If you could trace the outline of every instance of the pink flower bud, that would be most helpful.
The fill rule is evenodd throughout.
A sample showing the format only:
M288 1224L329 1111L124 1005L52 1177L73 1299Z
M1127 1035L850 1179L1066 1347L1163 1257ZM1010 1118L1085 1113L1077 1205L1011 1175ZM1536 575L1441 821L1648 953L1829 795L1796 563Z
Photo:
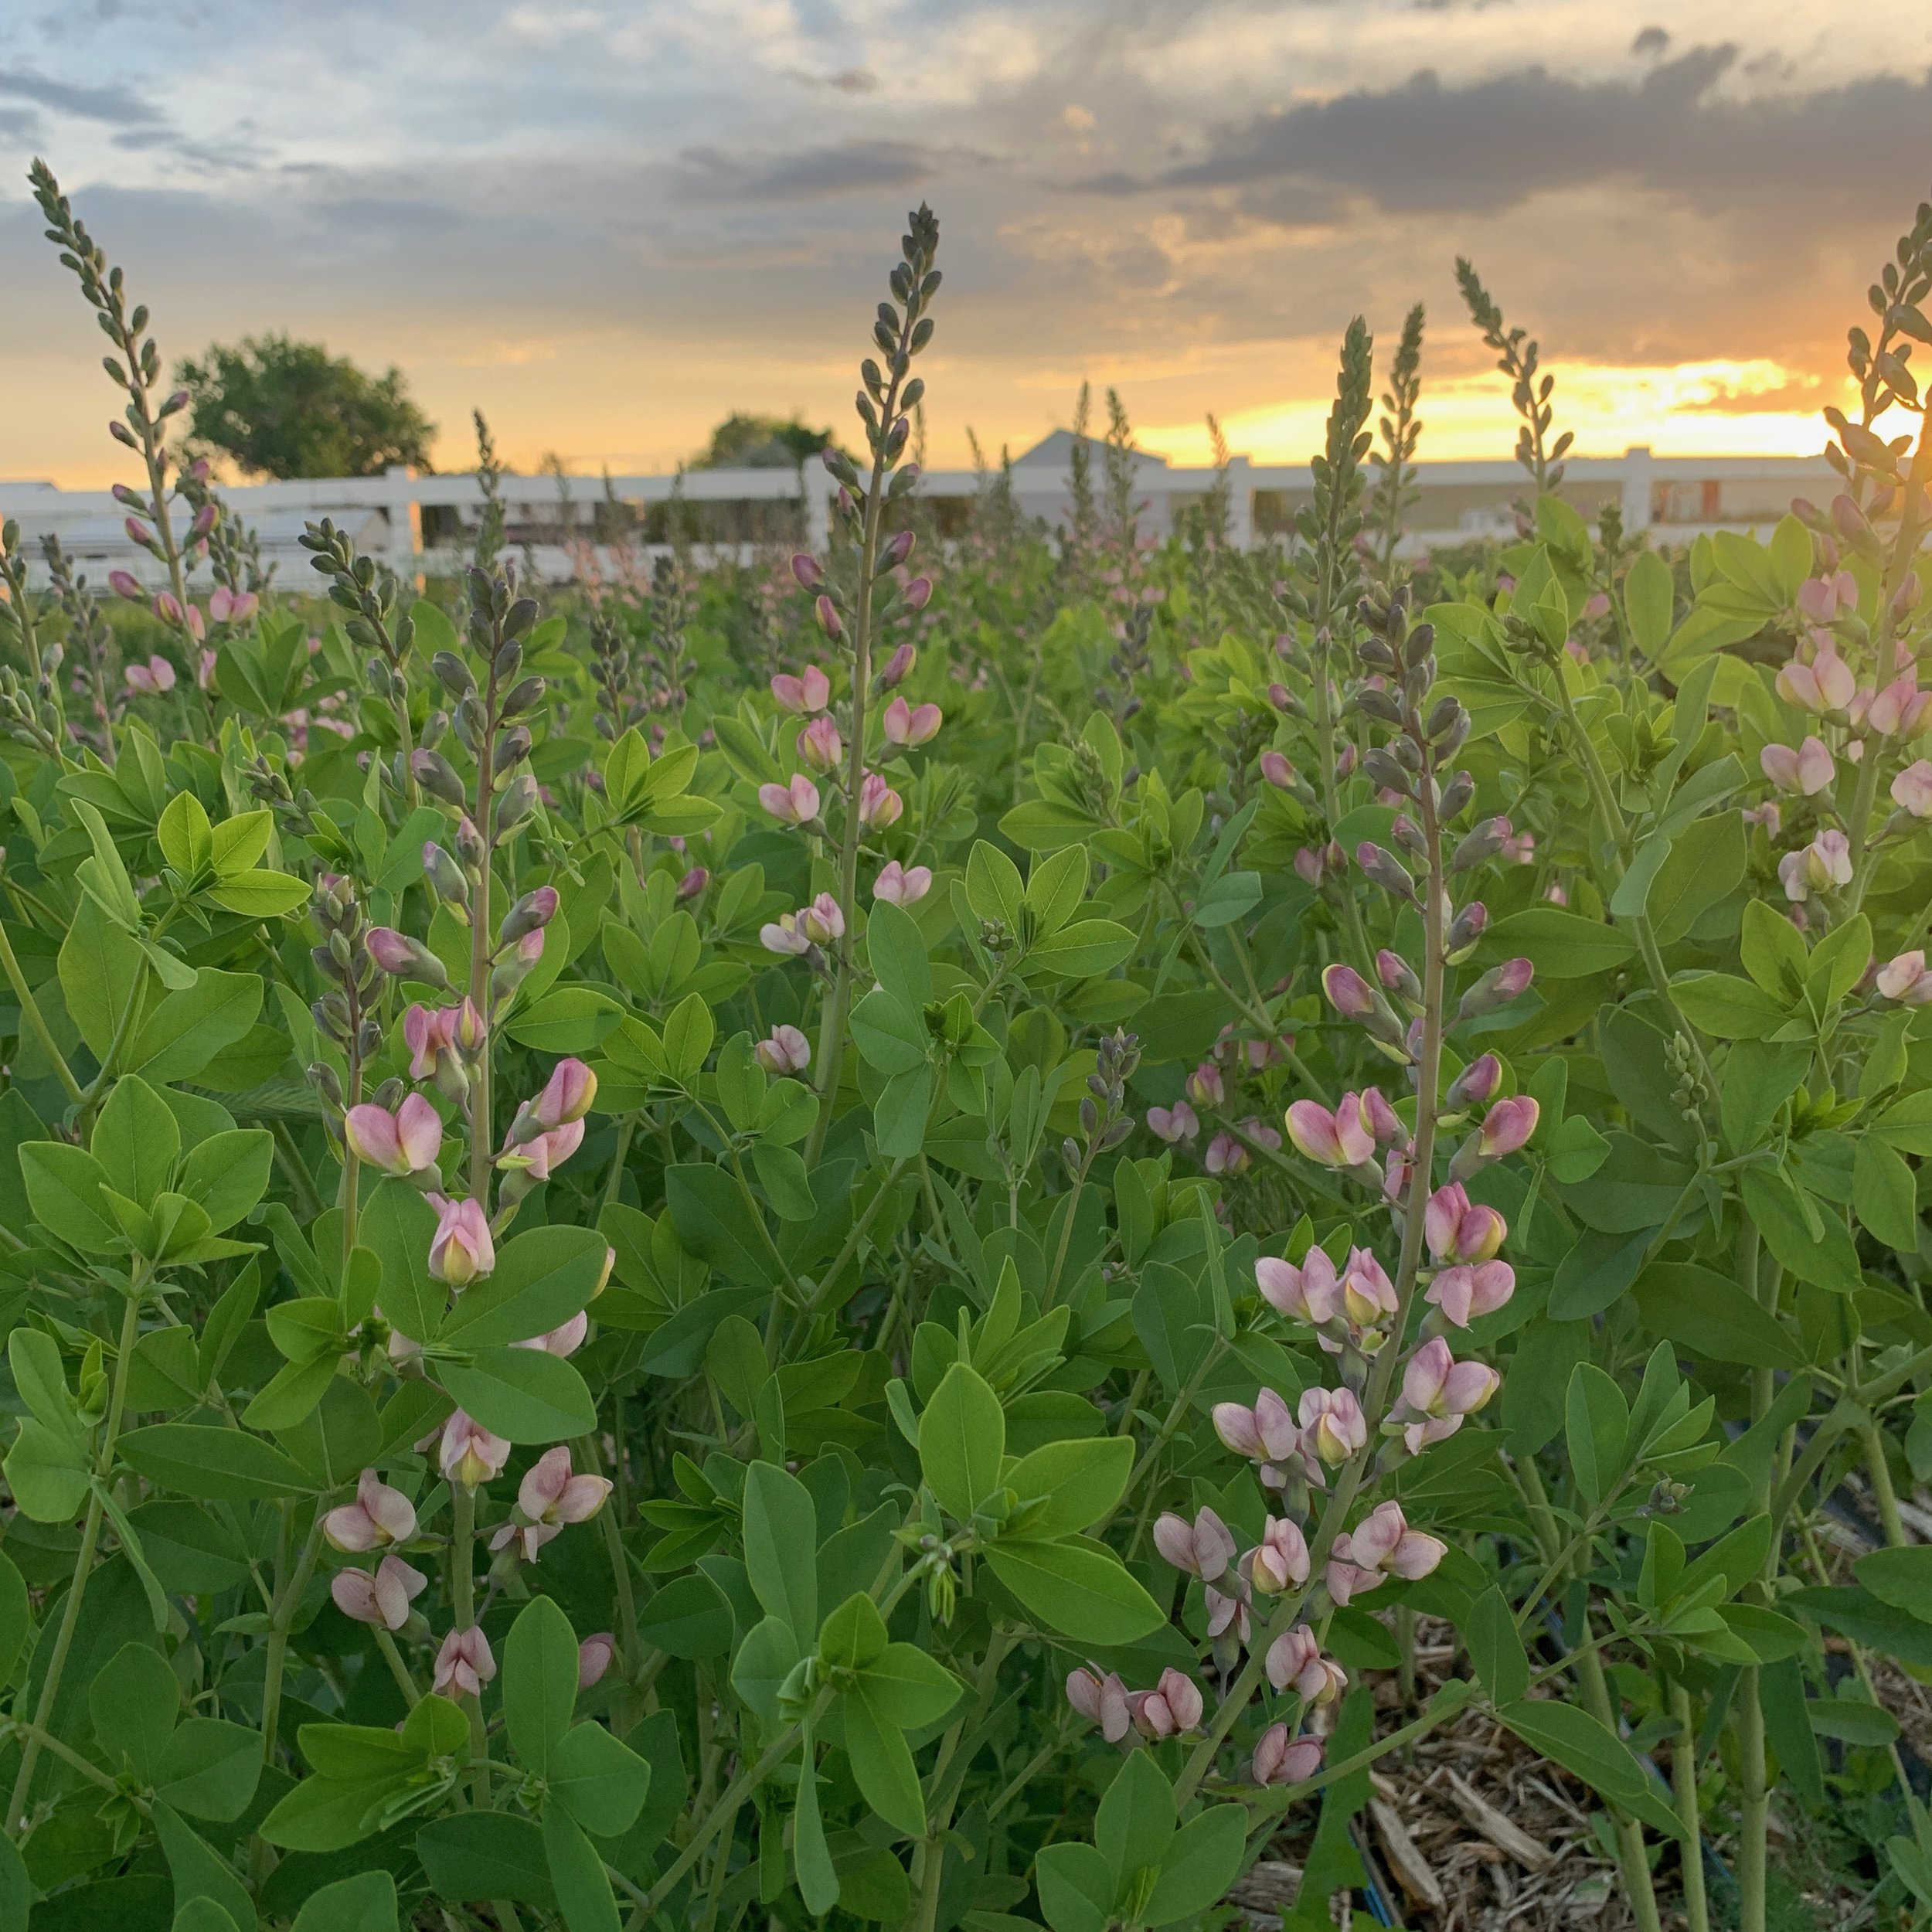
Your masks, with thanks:
M809 590L815 589L824 580L824 571L817 560L808 553L801 553L793 555L790 560L790 567L792 576L800 587Z
M472 1489L499 1475L511 1455L512 1444L485 1430L460 1409L454 1411L442 1428L438 1451L440 1471L446 1481Z
M903 801L878 773L866 773L862 784L859 806L859 818L862 827L883 829L896 823L903 813Z
M1485 1104L1494 1095L1501 1081L1501 1063L1493 1053L1485 1053L1472 1062L1452 1082L1445 1097L1445 1111L1454 1114L1470 1107Z
M1368 1427L1357 1396L1348 1388L1330 1390L1317 1386L1303 1391L1298 1410L1302 1432L1320 1461L1332 1467L1345 1462L1366 1444Z
M803 1072L809 1065L811 1056L811 1045L805 1034L796 1026L782 1024L775 1026L768 1038L758 1043L754 1050L757 1059L768 1073L781 1078Z
M781 955L800 956L810 950L814 940L799 923L800 915L794 913L782 914L776 922L767 923L760 927L760 941L767 951Z
M1322 986L1332 1006L1344 1018L1359 1019L1370 1016L1378 1010L1374 992L1358 971L1343 962L1329 964L1322 975Z
M798 743L798 756L811 769L822 772L830 770L838 764L843 749L842 738L834 720L827 714L814 717L801 733Z
M1882 997L1913 1008L1932 1003L1932 976L1927 971L1924 951L1915 950L1896 956L1879 970L1875 984Z
M109 587L116 595L131 601L140 601L143 596L142 587L133 573L124 570L117 569L108 573L107 581Z
M1360 1333L1373 1328L1395 1312L1398 1301L1393 1285L1373 1254L1359 1247L1352 1249L1341 1273L1340 1284L1343 1311L1352 1329Z
M1203 1158L1203 1168L1209 1175L1238 1179L1249 1171L1253 1163L1251 1151L1229 1131L1218 1131L1210 1141Z
M611 1633L596 1633L582 1641L579 1650L577 1683L580 1692L594 1687L607 1674L616 1651L615 1639Z
M1089 1667L1071 1672L1066 1681L1066 1695L1070 1706L1080 1715L1099 1726L1107 1742L1117 1743L1126 1736L1132 1723L1125 1688L1117 1674L1110 1672L1103 1676Z
M1260 761L1260 770L1264 779L1274 788L1285 791L1293 788L1296 775L1293 767L1284 753L1275 749L1263 752Z
M881 689L890 690L897 687L910 674L917 662L917 648L910 641L898 646L878 679Z
M597 1088L597 1077L585 1063L572 1056L559 1061L536 1104L536 1117L546 1131L585 1118L594 1104Z
M1499 1251L1507 1225L1495 1209L1472 1204L1461 1182L1450 1182L1430 1197L1425 1210L1424 1231L1430 1252L1437 1261L1462 1263L1486 1261Z
M1202 1062L1188 1078L1185 1085L1188 1098L1196 1107L1205 1109L1219 1108L1225 1101L1225 1086L1220 1070L1210 1062Z
M1302 1529L1289 1518L1267 1518L1262 1542L1241 1559L1240 1570L1257 1594L1277 1595L1308 1582L1311 1562Z
M1311 1706L1322 1706L1337 1701L1349 1683L1347 1675L1339 1665L1322 1656L1315 1633L1307 1624L1300 1624L1282 1634L1269 1648L1264 1665L1269 1679L1277 1692L1293 1690Z
M912 580L906 584L902 595L903 603L910 610L917 611L924 608L930 600L934 587L933 580L929 576L920 576Z
M1192 1526L1182 1517L1169 1512L1157 1520L1153 1536L1156 1548L1164 1559L1177 1568L1207 1583L1221 1578L1234 1561L1236 1549L1231 1533L1213 1509L1202 1507Z
M842 623L835 602L829 594L821 592L815 601L815 614L821 630L828 640L835 642L841 641L844 635Z
M430 1275L458 1290L492 1271L495 1266L494 1244L488 1221L480 1202L468 1197L459 1200L440 1202L438 1226L432 1241L428 1264Z
M822 892L807 906L801 909L797 918L811 944L825 947L843 936L845 930L845 916L838 901L830 892Z
M1813 796L1828 787L1835 777L1835 763L1828 749L1816 736L1809 736L1797 750L1779 744L1767 745L1760 753L1760 765L1768 779L1781 790Z
M1256 1263L1257 1285L1264 1298L1281 1313L1316 1327L1335 1319L1341 1309L1341 1285L1337 1271L1326 1252L1317 1245L1310 1248L1299 1267L1279 1257L1262 1257Z
M380 1107L365 1103L349 1109L344 1121L344 1137L351 1151L362 1162L391 1175L406 1175L434 1168L439 1156L444 1130L434 1107L420 1094L408 1095L394 1114Z
M1498 1158L1517 1151L1526 1145L1536 1130L1539 1113L1539 1103L1531 1096L1518 1095L1495 1103L1486 1113L1481 1131L1481 1150L1485 1158Z
M1444 1270L1435 1277L1425 1294L1424 1301L1439 1308L1446 1319L1456 1327L1466 1328L1472 1320L1504 1307L1513 1294L1515 1282L1512 1267L1498 1259L1475 1264L1460 1264Z
M924 897L931 887L934 876L930 868L920 865L906 869L896 859L886 862L874 883L874 899L905 907L912 905Z
M413 1505L401 1492L383 1484L374 1468L367 1468L360 1474L355 1502L328 1512L321 1525L325 1539L336 1549L359 1553L392 1543L410 1542L417 1535L417 1521Z
M1309 1736L1291 1739L1287 1725L1277 1723L1264 1732L1255 1748L1251 1769L1253 1782L1258 1785L1291 1787L1306 1782L1320 1770L1325 1747L1323 1740Z

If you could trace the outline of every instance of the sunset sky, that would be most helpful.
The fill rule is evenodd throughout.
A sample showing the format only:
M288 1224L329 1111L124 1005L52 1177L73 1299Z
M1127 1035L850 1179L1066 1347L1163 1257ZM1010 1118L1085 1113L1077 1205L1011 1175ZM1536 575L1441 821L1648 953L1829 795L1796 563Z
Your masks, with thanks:
M1559 420L1586 452L1816 451L1818 407L1842 393L1845 327L1868 316L1862 293L1932 181L1932 9L1922 0L182 0L161 16L126 0L14 0L0 70L0 475L97 486L117 475L99 337L24 189L28 160L45 155L179 355L249 332L287 328L377 368L397 363L440 428L439 468L468 466L470 407L485 409L513 465L556 451L577 470L668 468L733 408L801 413L849 436L855 372L908 206L928 198L942 218L938 337L928 360L930 460L964 462L968 431L1017 451L1069 417L1082 379L1122 390L1144 447L1199 461L1211 409L1238 451L1300 461L1318 438L1341 329L1360 310L1389 350L1411 301L1427 303L1423 457L1508 456L1508 396L1459 304L1451 264L1465 252L1558 376Z

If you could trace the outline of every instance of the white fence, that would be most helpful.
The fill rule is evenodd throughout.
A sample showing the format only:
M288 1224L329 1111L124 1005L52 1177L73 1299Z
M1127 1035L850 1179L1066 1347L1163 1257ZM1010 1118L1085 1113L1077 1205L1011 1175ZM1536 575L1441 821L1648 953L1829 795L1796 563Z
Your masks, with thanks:
M307 522L328 515L363 549L406 577L452 568L482 513L484 495L474 474L423 475L396 467L377 477L265 483L227 489L226 501L255 530L285 587L306 579L298 537ZM642 512L679 497L689 505L797 505L794 514L772 520L814 548L825 543L835 485L815 461L800 469L714 470L617 477L505 476L501 485L511 540L548 580L567 580L589 554L608 570L618 560L594 549L600 507L611 501ZM1590 515L1607 498L1619 502L1625 527L1681 542L1712 528L1764 530L1800 495L1827 499L1835 489L1834 473L1821 457L1657 457L1641 447L1615 457L1571 457L1562 493ZM159 566L125 535L124 512L107 492L66 492L49 483L0 481L0 515L17 519L28 555L37 561L41 538L51 532L97 583L113 568L156 581ZM1419 501L1409 512L1407 548L1419 550L1509 532L1526 478L1514 461L1423 463L1418 468ZM1308 466L1260 464L1237 456L1227 470L1230 536L1244 547L1266 540L1312 492ZM1217 472L1135 457L1142 528L1157 536L1171 529L1178 513L1214 488ZM1013 464L1010 475L1019 509L1056 528L1068 519L1072 498L1063 434ZM971 499L988 482L978 471L926 471L917 487L929 500Z

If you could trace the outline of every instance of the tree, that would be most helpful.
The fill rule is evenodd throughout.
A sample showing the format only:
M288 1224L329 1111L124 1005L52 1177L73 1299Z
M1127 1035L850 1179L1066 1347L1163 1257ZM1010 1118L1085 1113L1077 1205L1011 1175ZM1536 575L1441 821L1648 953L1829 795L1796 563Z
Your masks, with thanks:
M833 440L831 430L813 430L794 415L791 419L735 411L714 430L705 453L692 464L694 468L796 468L826 447Z
M230 457L247 473L277 478L372 475L391 464L406 463L427 471L434 426L413 403L399 369L375 378L346 358L332 357L321 343L297 342L284 333L246 338L237 345L213 345L202 359L184 360L179 375L192 400L192 440L201 452Z

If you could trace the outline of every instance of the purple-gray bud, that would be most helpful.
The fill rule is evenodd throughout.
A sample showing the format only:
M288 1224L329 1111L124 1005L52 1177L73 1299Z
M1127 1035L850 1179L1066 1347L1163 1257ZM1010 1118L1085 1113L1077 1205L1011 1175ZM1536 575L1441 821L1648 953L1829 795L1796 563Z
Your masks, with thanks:
M879 688L883 690L893 689L910 673L917 661L917 648L909 641L900 645L895 651L879 678Z
M1355 849L1356 863L1370 880L1400 900L1413 901L1415 896L1413 879L1394 855L1372 842L1364 841Z
M896 533L883 548L879 564L882 570L891 570L903 563L910 555L914 544L914 532L910 529L903 529Z
M499 943L508 945L520 940L529 932L545 928L556 913L560 897L554 886L546 885L522 896L513 904L502 921L498 933Z
M1438 815L1444 823L1458 817L1474 797L1475 784L1472 776L1465 770L1454 774L1441 791Z
M1463 838L1456 849L1451 861L1451 870L1457 872L1466 871L1495 855L1512 833L1511 822L1506 817L1497 816L1481 822Z
M823 580L824 573L821 566L815 557L806 553L799 553L792 556L790 560L790 569L795 580L801 587L809 590L816 588Z
M392 976L416 981L442 992L450 988L447 971L440 958L422 943L390 927L372 927L367 936L368 951L382 971Z
M1468 1065L1450 1086L1445 1096L1445 1110L1454 1114L1472 1107L1485 1105L1496 1092L1501 1080L1501 1063L1494 1053L1485 1053Z
M1406 1000L1419 1001L1423 996L1420 981L1408 962L1389 948L1379 950L1376 960L1378 977L1386 991Z
M1489 921L1485 907L1481 902L1472 901L1452 919L1445 936L1445 954L1450 964L1459 963L1478 943Z
M411 755L410 768L419 785L433 796L448 804L461 805L467 794L461 779L447 759L434 750L418 748Z
M697 866L691 869L681 879L676 889L676 897L680 901L687 901L701 896L709 884L709 874L706 867Z
M425 874L435 895L444 903L459 909L468 906L468 887L461 869L454 858L437 842L425 842L423 856Z
M1458 1024L1506 1005L1527 991L1533 978L1533 964L1526 958L1516 958L1492 968L1476 981L1463 996L1455 1019Z

